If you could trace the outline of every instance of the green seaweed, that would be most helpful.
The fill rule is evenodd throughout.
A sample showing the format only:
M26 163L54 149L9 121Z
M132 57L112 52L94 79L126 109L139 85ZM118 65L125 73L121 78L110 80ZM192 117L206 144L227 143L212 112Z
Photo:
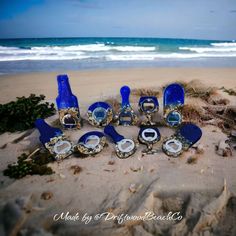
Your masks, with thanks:
M36 96L35 94L32 94L28 97L17 97L17 100L10 102L6 104L0 104L0 133L9 132L23 131L34 127L34 123L37 118L46 118L55 114L55 108L54 104L50 104L47 102L42 102L46 97L43 95Z
M27 175L50 175L54 173L52 169L51 168L47 166L47 164L54 161L54 159L53 155L46 151L39 151L31 156L29 159L28 156L30 156L25 153L21 154L18 158L17 163L12 164L8 165L7 169L4 170L4 175L9 177L12 178L18 179L22 178Z

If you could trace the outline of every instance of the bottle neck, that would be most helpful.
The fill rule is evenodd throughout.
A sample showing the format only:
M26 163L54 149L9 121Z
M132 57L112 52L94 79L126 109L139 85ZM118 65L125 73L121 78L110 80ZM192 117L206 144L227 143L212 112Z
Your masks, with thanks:
M73 95L71 89L69 82L68 76L66 75L60 75L57 77L58 85L58 92L59 96L69 96Z

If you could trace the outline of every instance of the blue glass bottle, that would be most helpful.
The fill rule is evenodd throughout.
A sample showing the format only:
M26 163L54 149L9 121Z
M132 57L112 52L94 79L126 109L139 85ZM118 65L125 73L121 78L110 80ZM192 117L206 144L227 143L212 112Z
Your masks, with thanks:
M42 119L38 119L35 121L35 125L38 130L39 130L40 136L39 138L42 144L44 145L49 142L50 142L51 139L55 137L62 136L63 134L63 133L59 128L55 128L50 126Z
M131 125L135 125L136 124L138 120L137 116L132 108L130 104L129 98L131 91L129 87L127 86L123 86L122 88L121 86L120 93L122 101L121 108L118 114L118 115L117 123L120 125L127 126Z
M46 149L52 154L53 154L56 160L60 160L65 158L72 154L73 150L73 146L71 142L64 137L63 133L60 129L52 127L46 123L43 119L38 119L35 121L35 125L38 130L40 134L40 135L39 139Z
M185 94L184 89L180 84L174 83L167 86L164 91L163 99L163 103L164 109L163 108L164 114L164 118L166 122L167 125L171 127L175 127L179 126L182 122L182 109L184 105L184 98Z
M81 128L81 121L78 101L76 96L72 94L71 88L69 83L69 79L67 75L59 75L57 76L58 88L58 96L56 99L56 101L59 113L59 118L61 123L64 128L72 129L73 128Z

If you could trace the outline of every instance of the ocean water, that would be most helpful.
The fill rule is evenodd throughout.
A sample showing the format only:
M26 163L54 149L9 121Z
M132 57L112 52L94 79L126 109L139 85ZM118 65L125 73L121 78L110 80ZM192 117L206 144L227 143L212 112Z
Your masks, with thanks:
M54 71L77 70L102 68L143 67L166 67L170 66L183 67L236 67L236 41L200 40L152 38L52 38L36 39L0 39L0 74L25 72L44 71Z

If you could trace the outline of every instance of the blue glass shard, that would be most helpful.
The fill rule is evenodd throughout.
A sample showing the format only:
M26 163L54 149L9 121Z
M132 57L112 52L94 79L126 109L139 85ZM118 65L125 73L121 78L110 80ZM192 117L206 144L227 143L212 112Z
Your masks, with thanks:
M130 106L129 98L131 90L130 89L128 86L123 86L122 88L121 86L120 92L122 99L122 108L125 107Z
M87 133L86 133L82 136L80 138L78 142L79 143L84 143L85 144L88 138L93 135L94 136L99 136L97 137L101 138L105 135L101 132L97 131L92 131Z
M59 110L62 109L72 108L73 107L78 108L78 101L76 96L72 94L71 88L69 83L69 79L67 75L59 75L57 76L58 88L58 96L56 99L57 106Z
M164 91L163 103L164 107L165 108L169 106L185 105L184 104L184 91L183 87L180 84L174 83L167 86Z
M49 142L51 138L59 136L61 136L63 133L60 129L52 127L46 123L43 119L38 119L35 121L35 125L37 129L38 129L40 133L40 137L39 138L41 142L43 145L48 142Z
M109 125L107 125L104 129L104 133L112 138L113 142L116 143L117 143L123 139L124 139L124 136L121 135L117 133L117 132L114 127L115 126Z
M195 144L201 137L202 136L202 132L200 128L196 125L191 123L188 123L183 125L179 128L178 133L179 134L185 138L190 144L191 142L191 145Z

